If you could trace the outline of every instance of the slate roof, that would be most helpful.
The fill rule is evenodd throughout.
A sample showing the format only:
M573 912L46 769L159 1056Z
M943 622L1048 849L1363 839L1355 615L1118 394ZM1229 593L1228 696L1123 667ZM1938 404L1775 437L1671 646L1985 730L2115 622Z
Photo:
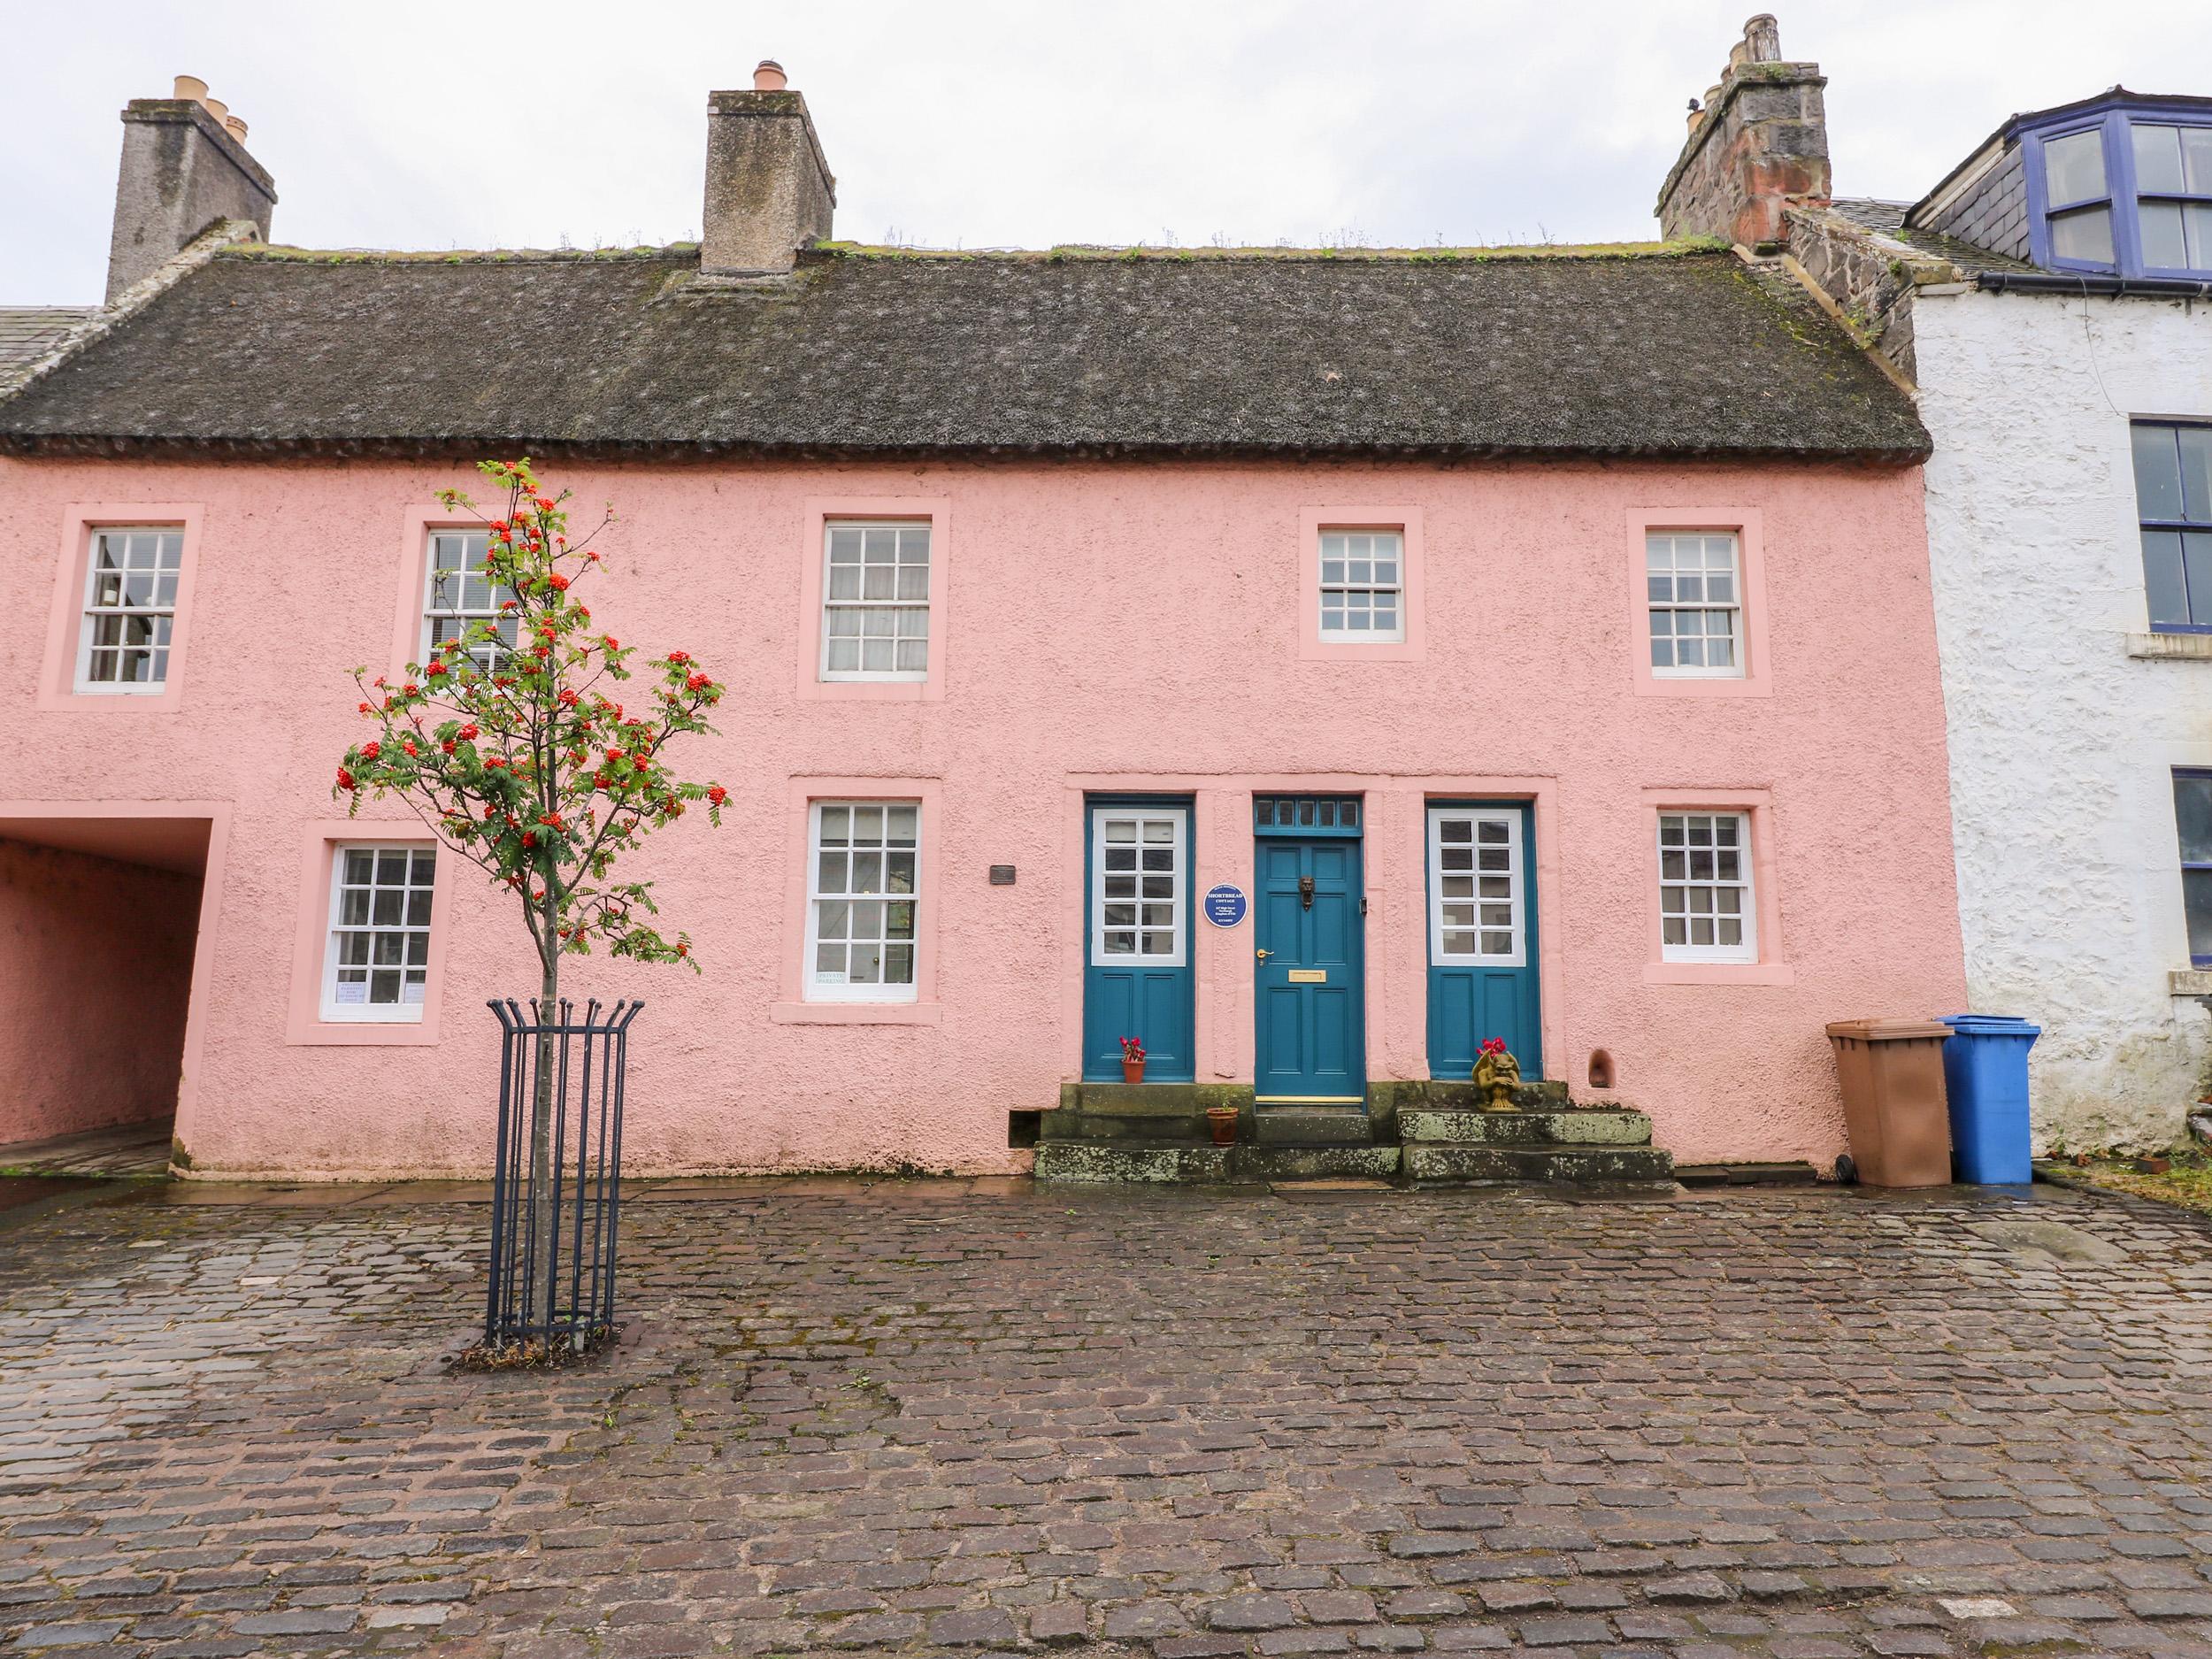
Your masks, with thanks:
M71 331L94 313L88 308L31 307L0 307L0 382L4 382L12 374L42 357Z
M1831 210L1861 227L1955 265L1968 278L1992 272L2033 272L2039 268L2030 262L2017 259L1961 238L1905 225L1905 219L1915 204L1866 198L1836 198L1830 203Z
M476 454L490 449L772 455L1025 454L1770 456L1918 459L1930 444L1910 403L1787 278L1701 249L1563 255L939 255L827 250L808 254L791 280L726 284L700 277L689 247L606 255L334 256L255 248L224 251L0 409L0 446L20 450L188 449Z

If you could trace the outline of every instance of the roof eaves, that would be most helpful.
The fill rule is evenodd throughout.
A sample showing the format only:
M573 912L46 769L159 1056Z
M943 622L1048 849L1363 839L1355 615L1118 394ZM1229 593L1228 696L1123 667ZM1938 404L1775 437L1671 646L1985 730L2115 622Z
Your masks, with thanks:
M1155 460L1212 461L1375 459L1419 462L1735 459L1909 465L1924 461L1932 445L1924 432L1913 442L1822 445L1667 444L1419 443L1273 444L1233 442L951 442L894 446L774 442L722 440L555 439L516 434L343 438L0 433L0 453L31 456L166 457L190 455L245 459L301 456L474 461L489 452L525 448L534 456L570 459L733 460L769 463L945 460Z

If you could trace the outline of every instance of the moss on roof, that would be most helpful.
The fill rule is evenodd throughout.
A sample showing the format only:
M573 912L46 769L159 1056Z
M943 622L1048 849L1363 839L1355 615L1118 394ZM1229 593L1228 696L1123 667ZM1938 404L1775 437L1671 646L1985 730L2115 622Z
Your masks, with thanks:
M1630 244L1600 250L1081 250L952 254L835 245L807 253L789 280L731 282L700 276L695 248L403 254L247 246L223 253L0 410L0 444L19 450L212 449L473 453L497 447L760 455L1711 455L1917 459L1929 443L1910 403L1793 283L1701 244Z

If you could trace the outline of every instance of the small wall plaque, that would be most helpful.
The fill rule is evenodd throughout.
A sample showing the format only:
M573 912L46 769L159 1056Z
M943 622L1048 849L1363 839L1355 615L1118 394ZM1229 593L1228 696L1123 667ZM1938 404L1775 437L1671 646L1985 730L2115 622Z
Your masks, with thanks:
M1016 884L1016 866L1012 864L994 864L989 866L988 879L991 886L1011 886Z

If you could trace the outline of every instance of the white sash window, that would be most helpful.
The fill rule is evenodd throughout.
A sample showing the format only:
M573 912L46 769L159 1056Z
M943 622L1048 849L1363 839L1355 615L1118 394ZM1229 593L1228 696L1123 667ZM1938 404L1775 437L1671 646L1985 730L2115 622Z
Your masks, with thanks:
M1093 812L1091 957L1094 965L1119 967L1178 967L1186 962L1186 907L1187 903L1187 810L1182 808L1098 807Z
M1523 966L1526 961L1522 814L1519 810L1432 807L1429 813L1430 961L1438 965Z

